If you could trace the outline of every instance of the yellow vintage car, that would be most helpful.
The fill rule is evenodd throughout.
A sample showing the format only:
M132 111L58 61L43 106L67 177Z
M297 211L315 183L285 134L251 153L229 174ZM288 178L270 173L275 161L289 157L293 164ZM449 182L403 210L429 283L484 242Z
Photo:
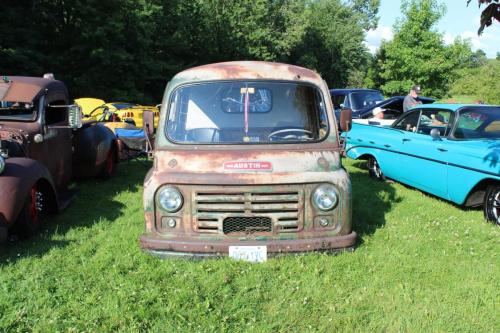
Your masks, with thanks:
M114 122L119 121L128 123L142 128L143 124L143 113L145 110L154 112L154 127L157 129L159 117L159 109L154 106L145 106L134 103L118 102L113 102L107 103L101 99L89 98L80 98L75 100L76 103L82 107L82 112L85 119L93 119L97 121L108 122Z
M92 111L105 104L105 101L101 99L91 98L77 98L79 99L75 99L75 103L81 107L83 116L87 116L88 117L92 112Z

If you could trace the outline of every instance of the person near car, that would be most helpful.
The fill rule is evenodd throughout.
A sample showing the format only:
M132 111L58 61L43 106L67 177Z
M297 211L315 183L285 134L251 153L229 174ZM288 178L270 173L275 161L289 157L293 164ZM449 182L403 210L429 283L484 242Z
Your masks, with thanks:
M385 110L380 107L375 107L372 112L373 116L373 118L382 119L384 119L384 112Z
M415 105L422 104L418 97L421 92L421 90L420 86L416 85L414 85L410 90L409 94L404 98L403 103L403 111L406 112Z

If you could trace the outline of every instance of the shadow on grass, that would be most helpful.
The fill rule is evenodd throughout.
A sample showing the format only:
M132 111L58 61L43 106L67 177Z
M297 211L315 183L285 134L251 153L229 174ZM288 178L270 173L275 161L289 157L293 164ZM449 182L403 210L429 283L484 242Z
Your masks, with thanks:
M386 182L371 178L368 175L365 161L361 161L351 164L356 169L360 171L349 171L352 180L353 196L353 228L357 233L360 238L361 243L363 236L373 234L376 230L384 225L386 221L385 217L387 212L391 210L392 206L402 201L400 197L396 196L396 191L390 182Z
M145 175L151 166L152 162L132 161L119 164L117 172L113 178L105 181L96 178L77 182L80 193L67 209L56 215L44 216L43 225L40 232L29 239L10 241L0 245L0 267L5 264L13 262L23 258L42 255L53 248L61 248L71 244L74 240L55 240L53 235L64 236L73 228L90 228L95 224L104 221L111 222L121 216L125 205L115 200L115 196L123 191L136 192L141 189Z

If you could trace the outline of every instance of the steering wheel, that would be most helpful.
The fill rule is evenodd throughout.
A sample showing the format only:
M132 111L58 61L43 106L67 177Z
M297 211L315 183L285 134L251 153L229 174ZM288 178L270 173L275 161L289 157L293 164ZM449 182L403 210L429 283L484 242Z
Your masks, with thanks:
M278 130L272 132L268 135L268 139L270 139L271 140L273 136L277 136L275 135L280 134L291 132L302 133L308 134L311 138L312 136L312 132L308 130L303 129L299 129L289 128L288 129L284 129ZM283 138L285 139L286 137L284 136ZM297 136L294 137L297 138Z

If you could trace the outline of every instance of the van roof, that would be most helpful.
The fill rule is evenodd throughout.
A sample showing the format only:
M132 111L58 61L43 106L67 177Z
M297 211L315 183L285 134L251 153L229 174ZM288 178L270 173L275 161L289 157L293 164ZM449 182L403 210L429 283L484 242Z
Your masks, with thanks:
M238 79L257 80L261 79L291 81L304 81L320 85L322 84L322 80L319 74L311 70L294 65L270 62L256 61L237 61L233 62L227 62L204 65L188 69L177 74L172 81L178 84L194 81L232 80Z

